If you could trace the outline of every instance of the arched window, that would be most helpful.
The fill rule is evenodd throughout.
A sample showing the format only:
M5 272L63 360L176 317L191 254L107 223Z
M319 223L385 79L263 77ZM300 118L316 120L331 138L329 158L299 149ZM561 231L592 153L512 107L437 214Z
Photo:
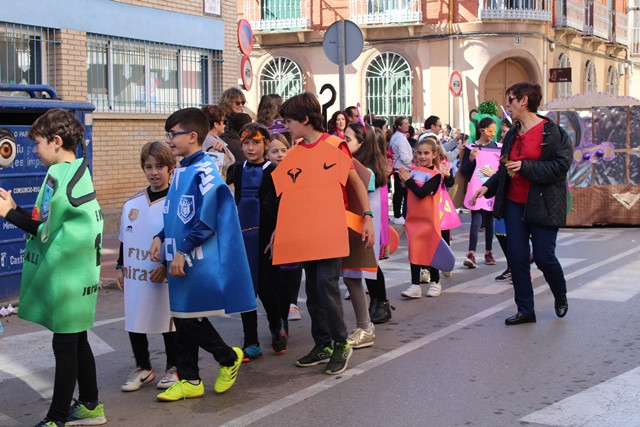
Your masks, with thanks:
M260 73L259 79L260 85L260 96L271 94L278 94L285 100L295 95L302 93L302 74L299 66L294 62L288 58L284 57L275 57L264 65Z
M613 95L617 96L619 93L619 76L617 68L613 66L610 66L608 71L607 84L607 92Z
M408 62L401 56L393 52L383 52L372 60L366 71L366 98L368 110L377 116L386 118L389 124L398 116L412 117L412 73Z
M597 80L595 63L592 61L587 61L586 64L585 69L584 88L584 92L597 92Z
M572 91L571 82L556 83L557 97L569 97L572 95ZM571 66L570 61L568 55L564 54L560 55L558 62L558 68L570 68Z

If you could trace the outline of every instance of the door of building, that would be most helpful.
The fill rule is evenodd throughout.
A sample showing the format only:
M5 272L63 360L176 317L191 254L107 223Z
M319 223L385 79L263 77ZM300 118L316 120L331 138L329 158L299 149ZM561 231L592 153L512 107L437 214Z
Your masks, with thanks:
M494 65L487 75L484 85L484 96L478 101L492 101L499 106L505 104L505 92L507 88L516 83L526 81L533 81L533 78L527 71L526 65L514 59L506 59Z

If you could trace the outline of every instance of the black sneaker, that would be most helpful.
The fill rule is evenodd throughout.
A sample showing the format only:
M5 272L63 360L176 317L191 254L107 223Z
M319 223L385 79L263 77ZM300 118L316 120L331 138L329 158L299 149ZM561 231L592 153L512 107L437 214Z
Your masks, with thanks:
M495 281L507 281L511 280L511 272L509 268L507 268L503 273L498 276L495 277Z
M353 350L350 345L346 342L336 342L333 349L333 353L327 366L325 373L331 375L335 375L343 373L347 368L347 363L353 352Z
M282 354L286 352L288 345L288 337L286 332L284 326L282 326L277 333L271 331L272 337L272 347L273 351L277 354Z
M317 344L307 355L301 358L296 361L296 365L300 367L308 367L317 365L321 363L327 363L332 355L333 351L332 345L327 345Z

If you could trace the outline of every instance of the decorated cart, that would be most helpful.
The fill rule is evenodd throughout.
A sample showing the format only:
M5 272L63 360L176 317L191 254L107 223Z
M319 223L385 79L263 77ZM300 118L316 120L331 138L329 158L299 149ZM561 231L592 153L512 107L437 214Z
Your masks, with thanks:
M640 100L626 96L614 96L608 93L586 93L552 100L544 105L542 114L560 124L570 135L573 145L573 160L568 177L571 190L571 202L567 222L568 226L589 226L601 224L640 225Z

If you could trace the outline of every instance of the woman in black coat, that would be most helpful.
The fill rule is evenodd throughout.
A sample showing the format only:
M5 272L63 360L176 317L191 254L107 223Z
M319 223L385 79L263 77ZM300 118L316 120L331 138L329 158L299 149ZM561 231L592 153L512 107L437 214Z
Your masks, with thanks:
M518 312L504 321L508 325L536 322L533 287L531 279L529 259L530 255L529 240L531 238L535 261L548 283L555 298L555 312L558 317L564 317L568 309L564 273L555 253L558 228L566 224L567 174L572 160L572 149L570 140L566 132L552 121L536 114L542 95L540 86L532 83L519 83L507 88L508 106L515 125L506 135L501 153L501 164L499 170L475 193L473 201L482 196L489 198L495 196L494 217L505 219L509 254L509 265L511 269Z

